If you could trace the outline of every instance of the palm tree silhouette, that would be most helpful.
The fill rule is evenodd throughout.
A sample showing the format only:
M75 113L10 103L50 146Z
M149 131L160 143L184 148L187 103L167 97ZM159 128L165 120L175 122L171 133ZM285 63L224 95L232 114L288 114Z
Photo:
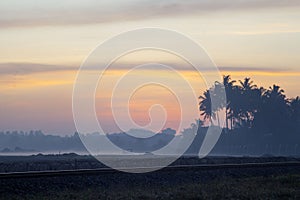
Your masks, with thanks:
M200 100L199 105L199 110L202 111L201 116L205 116L204 117L205 120L209 119L210 122L213 126L214 124L212 120L217 118L218 124L219 127L220 125L220 121L219 114L218 112L222 109L226 107L224 98L225 96L224 92L225 92L223 84L218 82L215 82L213 86L209 89L204 92L202 96L199 97ZM212 97L214 98L212 104Z
M213 124L212 118L216 119L215 118L215 112L212 111L211 100L211 95L212 91L210 90L206 90L203 94L203 95L198 98L200 99L199 106L199 110L202 111L200 115L203 116L204 116L204 120L209 120L209 122Z
M229 117L231 120L231 127L232 129L233 112L232 105L232 101L234 93L233 91L234 89L234 83L237 81L231 79L230 75L224 75L223 78L223 84L225 88L226 96L227 100L226 109L226 128L228 131L229 126L228 123Z
M229 127L233 130L239 127L248 129L255 128L252 132L261 133L264 135L280 135L288 130L300 130L300 98L298 97L288 100L283 90L278 85L274 85L265 90L263 87L257 87L250 78L246 78L237 82L240 84L235 85L236 81L231 79L230 75L225 75L223 78L223 83L215 82L214 86L204 92L202 96L200 96L199 109L201 111L201 115L213 125L214 125L213 119L218 119L218 124L220 127L220 122L218 114L221 109L226 109L226 130L229 130ZM224 95L220 95L222 90L226 92L227 102L224 104L221 98ZM214 103L212 106L212 98L214 98ZM228 120L231 122L230 126Z
M246 77L244 80L244 81L239 80L239 84L240 83L242 88L244 91L248 91L253 89L257 87L257 85L252 84L254 83L251 79L251 78Z
M284 93L284 90L279 87L281 86L274 85L268 89L264 94L263 106L262 110L263 118L264 122L271 132L275 134L281 134L279 133L286 130L283 130L289 126L287 126L289 119L289 110L288 101Z
M227 105L226 98L226 94L225 89L223 84L217 81L213 84L215 85L211 88L213 96L214 96L214 102L212 106L212 111L216 113L217 121L218 121L218 125L219 127L221 126L220 123L219 111L225 108L226 110Z
M300 131L300 99L298 95L296 98L290 100L290 104L291 118L292 127L296 130Z
M256 106L254 103L256 100L257 85L253 84L254 82L249 78L245 78L243 81L239 80L240 86L240 94L237 95L241 95L238 102L237 107L238 105L238 113L240 124L244 124L245 125L250 126L251 121L253 117L253 114L255 110L255 106Z
M270 86L269 89L265 94L266 97L274 101L282 101L286 103L287 99L286 101L286 96L284 94L285 91L278 86L274 84L271 88Z

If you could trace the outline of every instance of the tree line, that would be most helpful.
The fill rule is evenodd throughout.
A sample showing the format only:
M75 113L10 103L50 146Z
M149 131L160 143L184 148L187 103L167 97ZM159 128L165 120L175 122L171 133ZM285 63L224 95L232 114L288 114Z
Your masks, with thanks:
M258 86L248 77L243 80L236 81L232 79L230 75L223 75L223 83L215 82L214 86L206 90L199 98L199 109L204 120L208 121L214 125L212 119L218 118L218 112L224 108L226 115L226 121L225 130L232 130L244 128L245 129L250 129L260 133L269 134L276 136L283 134L287 132L299 133L300 127L300 100L299 96L293 98L289 98L285 95L285 91L279 86L274 84L268 88L260 87ZM220 92L220 88L226 92L227 101L220 101L225 103L220 103L219 105L212 107L211 102L211 98L221 98ZM218 119L218 126L220 123Z

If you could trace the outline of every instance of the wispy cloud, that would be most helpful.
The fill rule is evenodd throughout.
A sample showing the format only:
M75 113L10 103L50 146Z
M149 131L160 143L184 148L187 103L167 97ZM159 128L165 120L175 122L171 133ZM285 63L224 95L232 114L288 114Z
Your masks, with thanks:
M0 75L23 75L37 73L49 72L58 71L69 71L69 70L73 71L79 69L75 67L64 66L52 65L45 64L29 63L0 63Z
M61 1L57 0L41 1L30 0L24 1L10 1L4 1L0 3L0 28L23 27L48 26L54 26L77 25L115 22L146 19L191 14L202 14L220 11L230 11L256 9L264 9L278 7L291 7L300 6L300 0L229 0L225 1L215 0L188 0L184 1L178 0L170 0L166 1L154 0L127 0L109 1L87 0L83 1L77 0L71 0Z
M76 72L80 67L64 66L52 65L32 63L0 63L0 75L25 75L37 73L57 72L61 71L61 72L65 71ZM239 67L219 66L218 69L222 72L255 72L278 73L296 73L292 70L287 68L281 68L259 67ZM127 63L123 64L114 65L110 70L114 71L115 70L127 70L133 67L138 65L132 64ZM192 68L187 68L186 66L182 66L175 63L161 63L172 67L176 70L180 70L187 71L192 70ZM155 70L159 71L161 69L153 63L153 67L146 68L150 70ZM204 68L203 71L207 72L212 71L212 68ZM92 71L98 68L96 67L86 68Z
M300 30L282 30L276 31L278 30L274 30L270 31L242 31L230 32L227 34L238 35L250 35L248 36L255 35L262 35L279 34L287 34L296 33L296 34L300 33Z
M278 68L262 67L231 67L225 66L222 66L218 67L220 71L224 71L241 72L247 72L251 71L264 72L274 72L274 73L276 72L280 73L278 72L291 72L292 70L285 68Z

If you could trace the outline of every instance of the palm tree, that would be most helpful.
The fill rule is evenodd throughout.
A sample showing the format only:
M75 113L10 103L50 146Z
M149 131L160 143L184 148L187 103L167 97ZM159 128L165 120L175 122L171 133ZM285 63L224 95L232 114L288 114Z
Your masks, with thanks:
M300 126L300 100L299 96L295 97L297 98L291 99L290 103L291 119L292 127L295 129L293 130L298 130L299 132Z
M209 120L213 125L212 118L215 118L215 114L212 110L211 101L211 92L210 90L206 90L203 94L203 95L198 98L200 99L199 106L199 110L202 111L201 114L201 116L204 116L204 120Z
M239 80L240 83L243 90L245 91L249 91L255 88L257 88L257 85L252 84L254 83L251 79L247 77L247 78L244 79L244 81Z
M297 98L291 99L290 104L292 111L296 116L300 117L300 98L299 96L295 97Z
M225 89L223 84L217 81L216 81L211 89L214 99L214 101L212 107L213 112L217 114L216 115L218 121L218 125L220 128L220 124L219 111L225 108L225 110L227 105L226 98L226 94Z
M284 94L285 91L278 86L274 84L271 88L270 86L268 91L266 91L266 97L270 98L270 99L278 101L278 100L286 102L287 100L286 101L286 96Z
M198 98L200 99L199 106L199 110L202 111L201 116L204 116L204 120L209 119L210 123L214 125L212 119L216 119L216 116L218 121L218 126L220 126L220 122L219 115L218 111L219 111L226 107L225 101L224 97L226 96L223 84L215 81L214 86L204 92L203 95ZM213 101L212 103L212 99L213 97Z
M264 121L264 117L263 112L265 107L264 102L264 95L266 91L263 87L259 87L261 88L257 88L253 89L252 93L252 97L250 98L250 102L252 105L251 111L252 115L251 126L253 126L256 128L261 129L261 128L263 125Z
M226 109L226 129L227 131L229 127L228 123L229 117L228 117L230 114L231 118L231 122L233 118L232 115L233 110L232 107L232 100L234 92L233 93L234 87L234 83L237 81L231 79L230 75L224 75L223 78L223 84L225 88L226 96L227 100ZM232 127L232 121L231 123L231 129Z
M229 116L231 120L231 124L232 130L235 125L237 124L234 124L238 121L240 121L240 116L241 108L240 110L241 105L242 91L240 86L234 85L232 89L232 93L230 99L230 114Z
M286 127L288 127L289 121L290 112L289 111L289 103L284 93L284 90L279 87L281 86L274 85L268 89L264 94L264 98L263 109L262 113L263 117L262 119L264 124L265 124L272 133L278 133L283 132Z
M251 122L253 119L253 115L256 109L256 97L257 99L256 92L258 91L257 89L257 85L253 84L253 82L250 78L246 78L242 81L239 81L241 86L240 87L240 96L241 94L240 100L238 104L238 113L240 121L240 122L245 123L246 123L248 127L250 126Z

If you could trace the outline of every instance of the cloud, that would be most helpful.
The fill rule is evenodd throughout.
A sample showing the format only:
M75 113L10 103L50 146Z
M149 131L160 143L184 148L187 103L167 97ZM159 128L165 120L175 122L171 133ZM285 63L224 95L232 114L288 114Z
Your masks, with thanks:
M65 71L76 72L80 67L63 66L43 64L31 63L0 63L0 75L24 75L36 73L57 72L61 71ZM219 66L218 69L222 72L259 72L278 73L287 72L291 73L295 73L295 71L285 68L281 68L259 67L237 67ZM128 63L115 65L109 69L114 70L125 70L130 69L136 65L136 63L131 64ZM187 71L192 70L192 68L172 63L162 63L174 68L176 70L182 70ZM146 69L153 70L161 70L154 63L153 66ZM96 67L92 67L85 69L93 71L98 68ZM211 68L204 68L203 71L208 72L212 70Z
M58 0L40 1L30 0L24 1L4 1L0 3L0 28L25 27L48 26L56 26L77 25L103 23L127 21L147 19L192 14L202 14L221 11L236 11L240 10L278 8L300 6L300 0L229 0L225 1L215 0L189 0L185 1L179 0L170 0L166 1L154 0L120 0L111 2L106 0L102 1L94 0L89 0L83 1L77 0L70 0L62 1Z
M70 71L76 70L79 68L65 66L49 65L45 64L29 63L0 63L0 75L23 75L37 73L49 72L56 71L67 71L72 70Z
M262 67L231 67L222 66L218 67L220 71L237 72L247 72L251 71L262 72L272 72L276 73L275 72L279 73L282 72L290 72L291 70L286 68L282 69L284 68L278 68Z
M296 34L300 33L300 30L279 30L281 31L275 30L271 30L273 31L243 31L229 32L226 34L239 35L244 35L249 36L262 35L279 34Z

